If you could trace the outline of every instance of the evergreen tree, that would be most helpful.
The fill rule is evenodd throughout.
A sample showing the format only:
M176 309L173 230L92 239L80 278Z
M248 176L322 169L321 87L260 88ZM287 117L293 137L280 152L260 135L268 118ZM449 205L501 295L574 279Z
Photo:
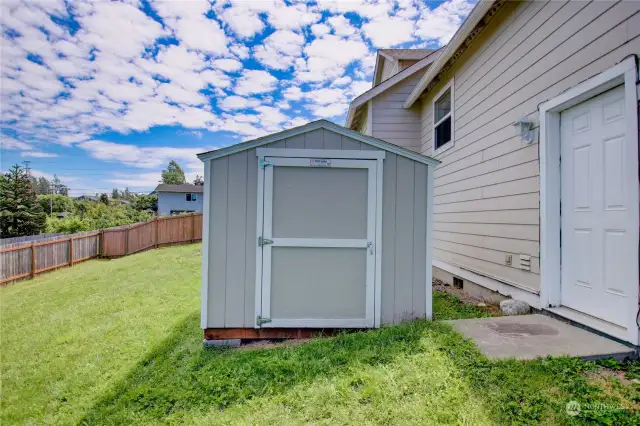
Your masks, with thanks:
M176 161L171 160L167 168L168 169L163 170L161 176L161 183L168 184L185 184L186 182L185 176L183 171Z
M113 188L111 198L113 199L117 199L121 198L121 196L120 192L117 188Z
M194 186L195 185L203 186L204 184L204 179L200 175L196 175L196 177L193 182Z
M109 205L109 199L107 194L106 193L102 193L99 198L100 202L101 202L106 205Z
M0 178L0 236L4 238L39 234L44 231L46 224L46 215L37 200L30 181L29 177L20 166L14 165L5 175Z

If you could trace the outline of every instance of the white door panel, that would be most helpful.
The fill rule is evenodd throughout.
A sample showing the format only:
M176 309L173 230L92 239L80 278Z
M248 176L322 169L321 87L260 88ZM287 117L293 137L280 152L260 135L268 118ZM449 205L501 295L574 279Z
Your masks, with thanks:
M377 192L376 181L377 162L371 160L325 159L266 157L267 166L264 171L264 203L263 212L262 237L267 244L262 247L261 317L257 324L264 327L346 327L353 328L374 326L375 237L376 203Z
M627 299L632 288L638 285L634 263L639 260L630 258L635 246L633 227L637 220L632 215L629 205L632 201L629 184L637 181L637 176L633 176L634 162L638 161L631 146L630 138L626 137L624 90L622 86L584 102L561 113L561 207L562 251L561 266L562 270L561 297L562 304L590 315L626 327L629 303Z

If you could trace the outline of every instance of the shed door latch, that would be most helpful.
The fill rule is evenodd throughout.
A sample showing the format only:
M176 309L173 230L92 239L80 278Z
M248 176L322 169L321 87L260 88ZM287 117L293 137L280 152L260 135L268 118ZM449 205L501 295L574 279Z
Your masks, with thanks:
M273 240L267 239L262 237L258 237L258 246L260 247L264 247L262 246L273 244Z
M262 324L270 323L272 320L268 318L264 318L264 317L258 315L256 318L256 324L259 326L264 325Z

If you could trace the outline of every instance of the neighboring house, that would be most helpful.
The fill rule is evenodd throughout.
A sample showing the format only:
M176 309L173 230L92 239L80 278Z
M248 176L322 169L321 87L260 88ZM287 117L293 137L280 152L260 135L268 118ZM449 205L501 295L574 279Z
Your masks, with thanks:
M203 212L203 199L202 201L203 186L199 185L187 184L174 185L170 184L159 184L154 191L158 197L158 209L157 214L160 216L176 215L182 213L199 212Z
M75 197L74 200L81 201L99 201L100 197L96 195L80 195L82 196Z
M385 80L382 76L390 53L378 53L375 87L352 102L346 126L441 160L435 172L434 209L434 276L450 282L454 277L461 278L465 286L480 290L480 286L521 300L637 345L640 337L637 324L639 283L638 116L638 55L640 51L640 2L479 2L447 46Z

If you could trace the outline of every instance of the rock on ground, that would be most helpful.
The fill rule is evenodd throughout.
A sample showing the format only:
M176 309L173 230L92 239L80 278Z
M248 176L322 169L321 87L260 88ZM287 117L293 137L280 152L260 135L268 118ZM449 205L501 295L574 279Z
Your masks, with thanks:
M530 313L530 307L528 303L520 300L512 299L508 299L500 302L500 307L503 314L507 316L527 314Z

